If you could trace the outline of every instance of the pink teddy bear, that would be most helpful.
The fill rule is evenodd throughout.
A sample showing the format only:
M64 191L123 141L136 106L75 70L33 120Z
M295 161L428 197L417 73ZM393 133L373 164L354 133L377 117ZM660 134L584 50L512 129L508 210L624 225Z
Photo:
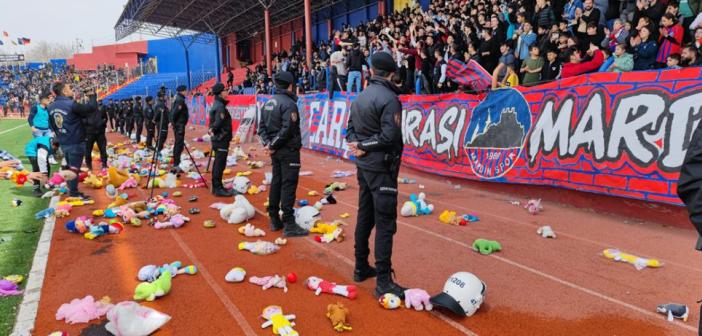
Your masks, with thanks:
M185 223L190 221L190 218L184 216L180 214L175 214L177 215L172 216L168 222L156 222L153 226L157 229L174 228L178 228L184 225Z
M417 288L410 289L405 290L405 304L407 309L414 307L415 310L419 311L424 310L430 311L434 308L430 301L430 296L425 290Z

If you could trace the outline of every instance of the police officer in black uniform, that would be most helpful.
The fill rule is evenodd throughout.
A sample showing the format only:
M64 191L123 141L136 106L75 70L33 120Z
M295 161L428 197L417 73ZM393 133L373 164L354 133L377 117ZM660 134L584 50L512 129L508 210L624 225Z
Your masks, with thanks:
M391 277L392 267L391 261L393 240L396 229L398 186L397 181L403 148L401 128L401 116L402 106L398 98L400 90L391 80L397 68L392 56L385 52L378 52L371 57L371 71L373 75L367 88L360 93L351 105L346 137L351 151L356 156L357 174L359 185L359 201L355 239L355 260L354 281L360 282L377 275L375 295L379 297L386 293L392 293L404 299L404 288L396 284ZM375 226L375 269L368 264L370 232Z
M233 191L225 189L222 180L223 172L226 166L227 157L230 143L232 139L232 118L226 108L227 102L226 98L228 93L222 83L216 83L212 88L212 92L215 97L210 113L210 119L209 134L211 137L212 151L214 154L214 160L212 174L212 192L215 196L226 197L233 195Z
M108 119L107 114L107 107L101 103L103 102L98 100L98 107L95 113L87 114L83 119L83 125L85 129L86 144L85 155L85 162L88 169L92 171L92 151L95 144L97 144L100 155L101 165L101 169L107 169L107 160L108 158L106 148L107 142L105 134Z
M115 111L115 105L113 99L109 99L109 102L106 108L108 119L108 123L110 127L110 130L113 131L115 130L115 116L116 118Z
M157 134L156 148L159 152L162 150L167 139L169 122L169 112L166 106L166 95L165 88L161 88L157 95L157 102L154 108L155 111L154 120L156 127Z
M125 130L129 139L131 139L132 134L134 127L134 107L133 100L131 99L127 99L126 101L125 116L124 118L126 122Z
M144 115L146 130L146 147L149 149L153 149L153 141L155 130L155 125L154 118L155 116L153 104L153 97L148 95L145 99Z
M176 88L177 94L173 102L171 109L171 121L174 133L174 139L175 141L173 151L174 165L173 170L179 170L180 159L184 148L185 130L189 115L188 112L188 108L185 102L185 95L187 92L186 86L182 85Z
M144 124L144 115L142 101L142 97L140 96L135 97L135 102L133 110L134 121L135 127L135 142L138 143L141 141L141 137L142 131Z
M691 138L681 170L677 188L678 195L685 205L688 211L690 220L696 229L699 235L702 236L702 140L702 123L700 123ZM699 238L696 248L702 251L702 238Z
M120 100L120 105L118 111L118 126L120 134L125 135L125 129L126 121L125 123L126 111L126 104L125 99Z
M273 77L276 88L276 94L263 106L258 130L264 149L272 157L272 179L269 194L269 205L268 210L270 218L270 227L273 232L282 229L285 237L305 236L309 233L295 223L293 208L299 175L301 139L299 115L296 102L298 98L292 93L294 78L290 72L279 72ZM281 222L279 215L281 209L283 213Z

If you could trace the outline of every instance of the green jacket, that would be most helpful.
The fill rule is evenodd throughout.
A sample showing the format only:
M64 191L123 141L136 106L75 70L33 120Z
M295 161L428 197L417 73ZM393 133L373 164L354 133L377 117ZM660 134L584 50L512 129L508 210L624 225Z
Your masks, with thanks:
M614 63L612 67L612 71L617 72L622 72L631 71L634 66L634 62L633 55L629 53L625 53L618 57L615 54L614 59Z

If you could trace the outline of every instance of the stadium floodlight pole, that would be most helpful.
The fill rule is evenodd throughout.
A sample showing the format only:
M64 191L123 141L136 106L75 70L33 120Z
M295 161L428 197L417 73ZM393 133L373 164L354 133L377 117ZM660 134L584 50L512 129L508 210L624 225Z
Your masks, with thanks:
M271 0L267 1L263 0L259 0L259 2L264 8L264 22L265 34L266 68L268 76L272 76L272 71L271 56L272 52L271 48L270 15L270 8L274 5L275 0Z

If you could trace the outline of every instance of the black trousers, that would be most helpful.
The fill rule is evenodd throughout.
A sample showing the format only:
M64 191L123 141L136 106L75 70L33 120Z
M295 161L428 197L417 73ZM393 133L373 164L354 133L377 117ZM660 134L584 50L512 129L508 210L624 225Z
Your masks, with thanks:
M214 154L214 161L212 169L212 190L215 191L224 188L222 181L223 175L224 169L225 171L229 147L229 142L216 142L212 141L212 150Z
M354 247L355 251L356 267L367 266L370 252L369 241L372 229L376 228L375 239L375 265L379 278L389 276L392 266L391 262L393 242L393 237L397 229L396 221L397 215L397 199L398 195L397 186L398 171L391 173L382 173L364 170L358 167L357 176L359 184L359 202Z
M174 166L178 166L180 163L180 158L184 148L185 126L175 126L173 127L174 131L174 139L175 141L173 151Z
M35 172L40 172L40 169L38 163L38 157L34 156L36 157L28 157L29 160L32 167L32 171ZM37 190L41 189L41 185L39 180L34 180L33 183L33 189ZM50 176L51 166L50 166L47 161L47 170L46 177Z
M110 128L113 132L115 128L115 118L114 114L108 114L108 123L110 126Z
M142 119L135 119L136 135L136 140L138 144L141 140L141 137L142 131L144 124L144 120Z
M268 212L272 215L278 216L280 210L283 211L282 219L286 226L295 223L293 206L295 201L300 168L300 154L299 149L295 150L288 148L283 148L276 151L272 156L272 177L269 195L269 205Z
M122 134L126 133L124 131L124 127L125 123L124 119L120 116L117 120L117 128L120 133Z
M164 145L167 140L168 134L168 130L167 128L165 129L161 129L157 135L157 142L156 147L159 152L163 149Z
M106 150L107 141L104 133L100 133L96 134L86 134L86 143L85 158L86 166L90 169L92 169L92 150L95 143L97 143L100 155L102 167L107 167L107 160L108 158Z
M132 118L128 118L127 117L126 122L125 130L129 138L131 139L131 137L134 127L134 119Z
M146 122L146 144L147 148L152 147L153 141L155 134L155 124L151 122Z

